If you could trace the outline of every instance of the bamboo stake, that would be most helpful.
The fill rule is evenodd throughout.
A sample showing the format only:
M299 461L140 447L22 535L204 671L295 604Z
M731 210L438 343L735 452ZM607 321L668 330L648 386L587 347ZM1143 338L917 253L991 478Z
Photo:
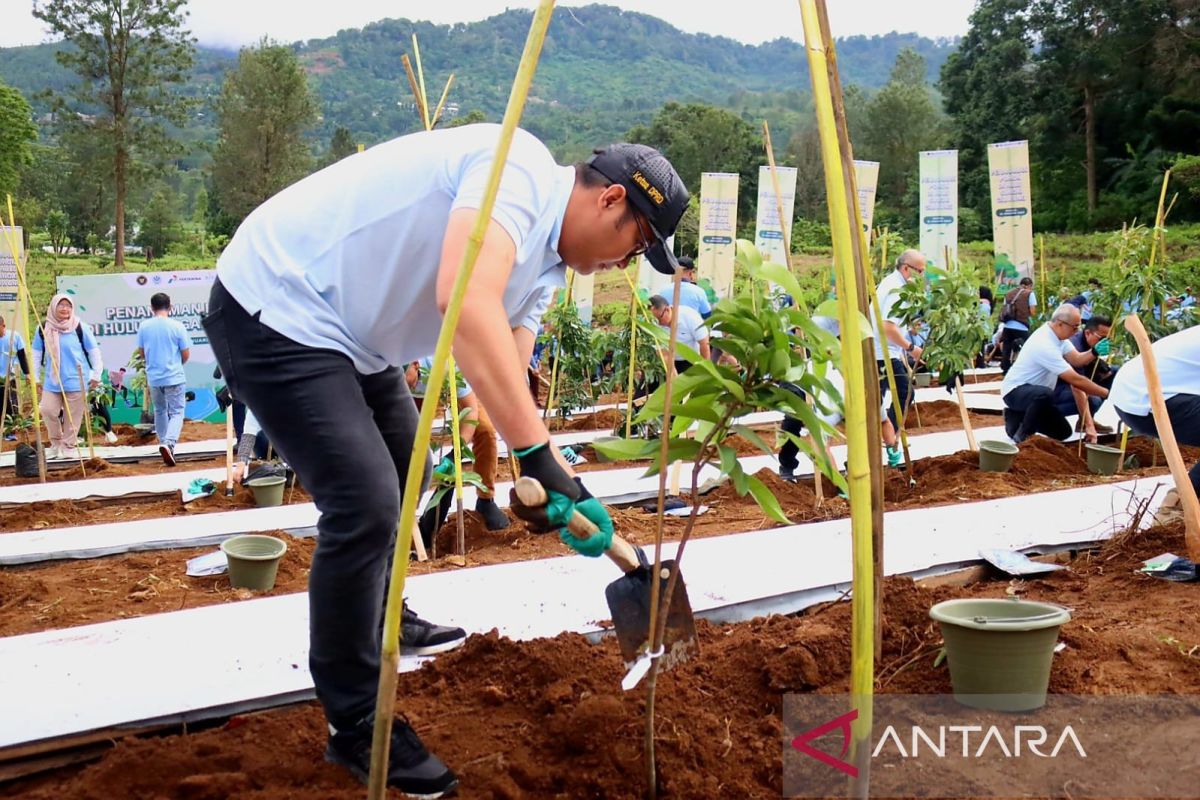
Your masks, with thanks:
M447 371L450 398L449 402L452 417L455 422L451 425L454 469L457 539L458 554L464 558L464 567L466 555L462 472L461 438L457 392L456 367L452 353L448 358ZM436 533L435 533L432 547L436 548Z
M1048 303L1048 284L1045 265L1045 256L1044 235L1039 235L1039 262L1041 279L1042 303Z
M878 454L869 449L869 400L864 349L859 344L857 316L858 279L851 261L855 250L853 229L862 230L857 214L852 218L851 199L847 194L843 158L838 137L838 123L834 113L834 98L827 69L827 44L823 41L819 0L800 0L808 63L821 146L831 230L839 286L838 297L841 320L842 350L846 389L846 428L849 462L847 472L853 548L851 692L858 717L852 729L855 756L861 763L856 794L865 795L869 777L868 738L873 718L874 648L873 513L872 456L878 470Z
M633 411L633 399L636 355L636 340L637 336L636 313L637 294L631 283L631 296L629 313L630 323L630 347L628 373L626 405L625 439L631 438L631 430Z
M666 473L660 468L654 562L651 574L651 592L648 630L652 635L649 652L656 653L661 649L665 631L666 608L659 607L668 603L674 589L682 554L681 547L669 580L665 598L661 598L662 546L664 530ZM654 713L659 659L653 658L647 678L647 699L644 736L645 765L648 797L653 800L657 797L654 728ZM669 373L664 390L664 404L662 428L660 439L660 464L665 466L668 454L673 382ZM678 324L677 315L673 312L669 329L668 360L673 366L677 338ZM682 273L677 269L673 276L673 289L672 310L679 306Z
M555 405L557 380L562 354L552 347L557 339L561 346L560 335L556 332L551 338L553 361L550 382L546 407L543 414L543 420ZM573 281L575 273L572 271L568 274L566 290L560 303L563 307L572 302Z
M421 61L417 37L414 32L411 37L414 51L414 57L416 61L419 89L420 89L421 103L423 111L423 121L426 131L430 130L432 126L428 108L427 95L424 78L422 61Z
M8 229L5 233L5 239L12 256L17 277L19 297L23 297L29 308L36 314L25 277L24 263L19 256L19 245L15 231L15 221L11 195L6 195L8 215ZM39 482L45 483L47 478L41 429L43 422L38 401L36 369L31 368L26 377L30 386L32 411L34 419L34 445L36 450L39 473ZM25 341L32 347L32 340L29 313L22 313L18 310L18 314L21 319ZM3 218L0 214L0 227L3 227ZM19 300L17 309L22 306Z
M1189 559L1200 564L1200 504L1187 472L1176 440L1163 393L1155 354L1148 336L1138 315L1134 314L1125 318L1124 324L1137 343L1142 359L1154 422L1183 508L1185 523L1185 537Z
M431 119L430 129L436 126L439 120L450 89L456 76L452 72L448 79L433 115Z
M421 122L424 124L427 117L427 111L424 106L424 97L421 91L408 56L405 53L401 58L411 90L414 96Z
M963 389L960 375L955 375L955 392L965 433L967 438L969 449L973 452L978 452L979 448L976 440L963 393Z
M780 225L784 246L785 265L790 273L795 274L791 256L790 244L791 220L785 220L783 200L768 123L765 119L763 125L764 143L776 206L777 217ZM814 485L814 508L822 507L824 499L822 475L820 469L814 469L813 479ZM806 401L811 409L815 404L813 398L806 393ZM799 308L800 298L793 298L793 307ZM815 434L809 437L815 441ZM813 448L815 457L817 448ZM751 293L752 300L756 294ZM830 466L836 469L835 463Z
M226 409L225 432L226 466L226 489L225 493L227 497L232 497L234 493L233 466L234 428L233 423L232 406Z
M1120 447L1120 460L1117 467L1116 473L1119 474L1124 467L1129 432L1129 428L1127 426L1123 428Z
M77 363L77 371L83 397L84 419L84 425L89 454L89 459L95 459L95 454L92 429L92 425L87 387L83 376L82 365Z
M403 593L413 532L436 403L425 403L422 408L403 494L401 534L397 539L388 591L381 651L379 689L377 697L368 792L369 800L383 800L387 790L387 767L399 667L399 639ZM427 386L440 386L467 287L480 252L512 141L527 97L554 5L553 0L542 0L534 14L502 125L486 188L455 280L438 339Z

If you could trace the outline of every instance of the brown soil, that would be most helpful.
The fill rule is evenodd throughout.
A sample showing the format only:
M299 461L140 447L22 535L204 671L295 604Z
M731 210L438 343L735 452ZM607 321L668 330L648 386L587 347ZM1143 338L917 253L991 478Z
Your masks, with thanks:
M219 485L214 494L184 504L178 491L174 496L155 495L144 498L121 497L112 499L43 501L6 508L0 516L0 530L5 532L68 527L238 510L257 507L252 492L248 487L236 486L234 497L226 497ZM303 488L296 487L293 493L285 488L284 503L304 503L312 501Z
M463 647L400 679L398 704L431 749L459 773L461 798L641 797L641 750L644 691L619 692L623 668L613 640L595 646L575 634L517 644L493 634L473 637ZM964 588L924 588L902 578L884 582L882 641L876 690L887 693L947 693L951 689L946 666L933 667L941 636L927 615L930 605L951 597L1017 595L1072 606L1075 616L1060 632L1067 649L1055 656L1050 685L1052 692L1090 694L1200 693L1200 671L1195 654L1194 594L1188 587L1135 574L1143 558L1184 547L1181 524L1113 542L1102 551L1077 558L1067 570L1029 581L986 580ZM700 622L701 655L660 676L657 713L660 796L667 798L775 798L781 794L782 697L793 692L838 693L848 692L850 608L845 602L790 617L778 616L725 627ZM0 796L63 800L113 798L296 798L360 798L364 789L347 774L321 760L327 729L318 705L314 704L230 719L224 726L193 734L123 739L95 765L64 769L0 788Z
M626 416L622 411L615 409L606 409L581 416L573 416L565 420L558 418L551 418L547 419L549 430L554 431L583 431L596 430L611 431L624 422Z
M0 570L0 637L206 606L256 597L305 591L315 538L294 538L278 530L267 532L288 542L288 549L280 563L275 586L269 593L231 588L227 575L198 578L186 576L186 561L214 550L215 546L174 550L141 552L101 558L10 567Z
M214 548L207 548L120 555L77 562L51 562L0 569L0 636L208 605L231 599L225 578L192 579L185 576L185 561ZM980 473L976 455L968 451L916 462L917 486L909 489L905 472L889 471L885 491L887 510L934 506L1066 488L1167 472L1165 468L1134 470L1111 479L1091 475L1073 449L1038 437L1024 444L1010 473ZM464 528L467 547L467 567L569 555L571 551L554 535L533 535L507 510L511 525L505 531L487 531L479 514L466 510ZM700 538L768 528L774 525L750 497L739 497L728 483L701 497L709 512L697 517L692 536ZM757 475L773 491L787 516L797 524L846 517L849 508L826 481L824 504L816 507L812 480L791 485L765 469ZM464 563L456 558L457 528L453 512L437 536L437 558L410 564L409 573L415 575L462 568ZM635 544L652 545L656 532L655 516L636 507L610 509L617 533ZM307 590L307 569L316 540L300 539L290 545L287 559L298 559L303 568L281 573L273 593L301 592ZM664 522L664 538L677 541L685 528L686 518L668 517ZM1128 451L1150 464L1151 442L1135 438ZM105 576L110 587L137 587L108 594L96 591L96 574ZM150 580L157 591L151 595L135 594ZM1186 448L1185 458L1200 458L1200 448ZM217 585L227 586L224 595L213 588ZM248 503L243 491L235 500Z
M214 439L224 439L226 433L225 424L190 421L185 422L178 442L189 442L204 441ZM158 440L152 432L145 436L136 430L133 425L118 423L112 427L118 438L117 446L127 445L134 446L157 444ZM106 444L102 436L94 441L96 445Z
M948 430L958 430L962 428L961 415L957 402L953 400L940 400L936 401L915 403L909 408L905 421L906 431L924 433ZM977 429L1002 424L1002 419L1000 415L972 411L968 410L968 415L972 426Z
M73 466L62 468L52 468L47 470L47 482L53 482L83 479L85 470L87 479L96 478L125 477L134 475L157 474L169 469L157 458L128 463L113 463L100 458L86 460L82 471L78 463ZM206 459L190 460L180 460L175 470L191 471L225 467L225 456L221 455ZM8 486L39 483L39 478L23 478L15 476L13 468L9 467L0 472L0 486Z

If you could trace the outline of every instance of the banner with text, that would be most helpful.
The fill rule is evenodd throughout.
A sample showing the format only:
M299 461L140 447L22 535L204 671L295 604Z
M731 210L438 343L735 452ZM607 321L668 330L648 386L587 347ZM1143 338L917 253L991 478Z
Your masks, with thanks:
M700 208L698 253L696 263L699 278L709 280L718 297L724 298L732 296L736 239L738 194L738 173L702 173Z
M929 263L942 268L947 268L947 252L951 263L957 261L958 209L958 150L942 150L938 151L924 151L919 154L919 248Z
M868 242L870 242L879 170L879 162L855 160L854 164L860 216Z
M575 273L572 285L572 296L581 319L585 325L590 325L593 313L594 283L595 276Z
M1027 140L988 144L988 150L996 279L1000 284L1016 286L1021 277L1033 277L1034 265L1034 253L1032 224L1031 183Z
M797 168L776 166L786 228L780 223L776 196L769 166L760 166L756 220L755 243L764 260L783 265L787 264L786 242L790 242L797 178ZM784 231L788 234L785 240Z
M10 330L20 332L23 337L22 317L18 315L18 283L16 266L10 246L10 242L15 244L18 258L23 258L23 232L20 226L14 227L0 226L0 313Z
M142 409L142 398L126 388L134 376L128 369L128 364L137 345L137 333L141 322L151 317L150 297L161 291L169 295L172 305L171 317L183 323L193 341L189 359L184 366L187 388L195 397L184 407L187 419L219 422L224 420L214 393L225 381L213 379L215 359L200 321L207 312L209 296L216 274L215 270L59 276L58 292L70 295L76 300L78 317L91 326L101 350L104 363L111 377L122 368L127 369L121 382L127 390L117 392L112 409L113 422L138 422Z

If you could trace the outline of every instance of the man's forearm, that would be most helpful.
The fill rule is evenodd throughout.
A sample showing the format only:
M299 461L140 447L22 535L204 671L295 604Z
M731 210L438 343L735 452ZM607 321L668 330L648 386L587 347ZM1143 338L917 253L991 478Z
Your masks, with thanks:
M513 448L519 449L545 442L550 436L540 419L524 378L525 372L511 328L496 298L474 297L469 289L464 308L470 310L460 316L454 343L455 359L485 407L496 429Z
M1072 394L1081 420L1085 427L1089 427L1092 423L1090 411L1090 406L1088 402L1087 396L1082 390L1072 387Z
M1072 369L1058 376L1075 389L1077 389L1086 394L1103 398L1108 398L1109 391L1085 377L1076 372Z
M907 351L911 345L909 340L901 329L894 323L888 320L884 320L884 328L887 339L892 343Z

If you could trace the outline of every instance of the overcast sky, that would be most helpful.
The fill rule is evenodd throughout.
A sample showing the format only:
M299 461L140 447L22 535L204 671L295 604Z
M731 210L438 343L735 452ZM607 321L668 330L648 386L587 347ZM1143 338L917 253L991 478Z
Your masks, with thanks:
M189 0L189 27L201 44L228 46L251 44L265 35L282 42L330 36L343 28L358 28L378 19L402 17L444 23L477 21L514 7L531 8L537 4L528 0L340 0L328 3L299 0ZM750 44L785 36L799 41L803 36L797 0L605 0L609 4L659 17L685 31L727 36ZM831 27L835 36L884 34L893 31L914 32L930 37L963 35L975 0L926 0L902 3L895 0L829 0ZM0 46L34 44L46 40L43 24L32 16L32 0L0 0ZM559 4L556 13L568 13L567 7L587 4L573 0Z

